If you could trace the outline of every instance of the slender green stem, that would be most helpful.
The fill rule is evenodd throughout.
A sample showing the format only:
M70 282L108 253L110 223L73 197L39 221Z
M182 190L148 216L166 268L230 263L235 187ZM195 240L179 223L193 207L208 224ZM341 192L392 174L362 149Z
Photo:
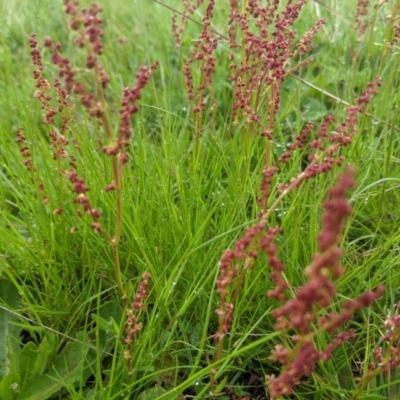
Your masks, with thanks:
M112 252L115 274L115 278L121 297L125 300L126 294L122 282L119 254L119 245L122 228L122 207L121 184L121 179L122 171L120 163L118 162L117 155L112 155L111 159L113 175L113 179L115 184L116 219L115 226L115 231L114 235L111 239ZM100 79L100 73L98 64L96 64L96 75L98 86L98 91L100 100L102 107L102 119L108 143L113 145L114 141L111 125L107 112L104 91Z

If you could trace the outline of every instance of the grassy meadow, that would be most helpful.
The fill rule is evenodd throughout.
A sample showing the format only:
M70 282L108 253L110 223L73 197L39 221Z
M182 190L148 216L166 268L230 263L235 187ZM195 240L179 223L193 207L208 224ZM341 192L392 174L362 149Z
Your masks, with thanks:
M179 400L188 399L248 400L253 399L400 399L400 319L397 308L400 301L400 1L311 0L295 1L206 0L194 8L196 1L97 0L104 11L97 13L89 1L81 0L82 11L71 1L50 0L0 1L0 400L91 399ZM308 32L322 17L325 22L309 36ZM311 42L297 46L305 36Z

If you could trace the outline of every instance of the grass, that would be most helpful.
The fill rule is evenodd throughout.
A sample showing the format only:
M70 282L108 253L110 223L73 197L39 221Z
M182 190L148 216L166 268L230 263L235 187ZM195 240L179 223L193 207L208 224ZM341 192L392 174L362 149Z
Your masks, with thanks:
M28 38L35 31L43 58L45 76L53 83L58 71L50 62L50 50L42 48L42 38L49 36L63 43L63 49L87 85L96 85L91 72L82 67L85 53L76 48L60 1L34 0L20 4L0 2L0 152L2 159L0 171L0 265L2 306L19 315L1 309L4 329L17 326L17 343L2 338L0 346L8 361L0 360L0 394L3 399L165 399L269 399L266 375L279 374L280 366L269 359L274 346L280 343L285 333L275 330L271 312L280 305L265 294L274 287L265 254L260 253L253 268L247 271L234 310L234 315L221 357L216 356L218 345L213 340L220 322L215 312L221 300L216 290L221 256L257 222L260 209L257 202L265 157L265 138L250 132L243 119L236 125L230 115L233 88L229 78L227 41L222 41L216 53L217 61L213 90L217 103L216 112L204 111L200 123L188 101L182 67L202 27L189 20L181 49L176 49L171 29L171 11L154 1L100 1L105 32L102 64L112 80L105 93L111 126L117 133L122 89L133 86L139 66L159 61L159 67L142 93L139 113L134 117L129 162L123 169L121 238L118 247L124 290L129 300L122 300L115 280L113 256L109 241L92 230L90 216L77 217L71 185L59 171L69 168L66 160L55 162L39 102L33 96L35 91ZM353 328L358 336L336 349L328 362L319 362L314 373L296 385L292 399L397 399L399 379L397 370L362 381L385 332L384 320L393 315L400 300L399 248L400 168L399 124L399 43L390 50L384 45L393 35L393 21L384 17L400 6L396 0L370 10L368 28L359 41L355 25L356 2L331 1L323 3L308 1L295 25L298 39L322 16L327 20L314 39L313 61L282 82L280 107L276 115L270 157L274 163L309 121L319 125L329 113L340 122L346 118L346 102L352 105L370 81L380 74L383 83L358 121L357 132L350 146L343 148L344 166L305 182L286 196L272 212L267 226L280 226L284 231L275 240L292 296L306 281L304 270L312 261L312 255L318 252L317 236L321 229L322 203L346 165L356 166L356 186L348 196L353 210L347 221L340 245L346 273L336 281L337 295L330 307L338 313L342 303L384 283L386 291L371 307L362 310L343 326L343 330ZM102 190L113 178L110 160L101 150L104 135L96 120L90 119L78 102L72 119L69 140L80 144L67 148L77 159L78 171L90 188L88 198L102 214L101 223L107 233L115 230L115 196ZM125 313L136 292L144 270L151 274L146 309L136 314L143 327L129 348L132 358L131 368L124 357ZM287 164L282 164L272 184L269 205L278 197L278 183L287 183L305 168L308 149L298 149ZM31 173L25 167L14 132L22 126L37 172ZM227 3L219 2L213 23L216 30L226 36ZM54 373L52 382L59 382L52 393L43 394L41 383ZM314 339L317 346L324 349L333 339L325 331ZM192 18L200 23L205 11L204 5ZM20 392L9 392L10 383L18 383ZM181 11L182 4L176 1L165 3ZM28 359L41 367L25 368ZM57 368L55 360L66 365L66 371ZM28 358L30 342L37 346ZM36 354L47 357L41 365ZM38 183L44 184L45 191L38 191ZM52 212L62 206L61 216Z

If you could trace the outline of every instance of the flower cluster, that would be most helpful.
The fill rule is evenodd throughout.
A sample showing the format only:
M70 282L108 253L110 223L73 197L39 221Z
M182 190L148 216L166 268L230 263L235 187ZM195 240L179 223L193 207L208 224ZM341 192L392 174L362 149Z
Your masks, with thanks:
M29 45L31 49L31 54L32 62L35 68L33 72L33 76L35 83L36 90L34 96L41 102L41 108L44 112L43 123L50 128L48 133L52 151L53 159L57 161L69 158L69 167L76 170L75 157L68 152L67 148L69 141L66 136L68 129L69 113L65 112L69 105L67 97L67 91L63 89L61 84L57 79L52 87L48 80L43 77L43 70L42 57L40 51L37 47L37 42L35 38L35 34L31 34L29 40ZM63 179L62 175L66 174L59 161L58 163L59 180ZM52 105L53 98L50 93L53 88L55 90L57 106ZM61 125L59 129L56 128L56 119L57 114L61 120ZM53 213L59 215L64 211L60 205ZM48 204L48 198L46 195L43 199L44 204ZM40 190L43 190L44 185L41 183L39 186ZM21 143L22 137L18 137L18 142ZM45 44L49 41L45 39ZM26 153L23 155L26 157Z
M96 3L92 3L91 8L79 8L79 1L64 0L64 11L71 16L70 28L79 33L74 43L80 48L87 48L87 53L86 68L94 70L98 81L102 89L106 88L111 78L105 73L98 56L103 55L103 49L102 38L104 34L102 27L103 22L99 15L103 10ZM103 104L95 100L96 97L93 91L88 91L82 82L76 79L76 72L72 67L68 58L62 56L60 53L62 47L61 43L53 43L50 38L46 38L44 44L51 49L52 53L51 59L53 64L59 68L59 75L63 78L66 90L68 94L72 93L80 97L82 103L89 111L89 115L93 117L102 118L105 110Z
M181 0L184 8L181 14L181 20L179 25L178 22L178 17L177 13L173 10L172 17L172 33L175 40L176 48L180 48L182 44L182 37L188 20L195 11L197 9L200 7L204 0L196 0L195 4L191 4L191 0Z
M93 207L89 199L85 194L90 190L85 184L83 179L79 177L76 171L71 170L68 175L68 179L73 186L73 192L79 195L75 198L74 202L81 205L85 213L91 217L93 221L91 226L95 232L101 232L102 230L101 225L98 221L101 216L99 210ZM78 210L78 215L82 216L79 211Z
M47 125L54 124L54 116L58 113L50 104L52 97L48 93L51 88L50 83L42 76L43 66L42 61L41 54L37 47L37 42L35 39L35 34L31 34L29 40L29 44L31 49L31 53L32 63L36 68L33 72L33 77L36 81L35 86L37 89L35 93L35 97L41 102L41 107L45 112L43 123Z
M355 18L356 22L356 29L359 34L360 38L364 34L369 24L369 21L367 20L368 14L368 8L370 1L371 0L357 0L356 10L356 14Z
M386 329L386 333L383 337L383 342L384 344L376 348L373 353L374 361L369 364L369 371L366 376L366 380L373 377L378 373L385 375L389 374L390 371L400 367L400 316L398 313L400 309L400 303L397 307L396 313L386 319L384 324Z
M309 31L304 34L304 35L296 45L296 49L293 53L292 58L296 58L300 55L310 53L314 50L316 46L315 45L311 45L311 43L313 39L318 32L322 25L326 23L324 19L320 19L313 25Z
M40 102L44 115L43 122L49 129L49 141L51 146L53 159L57 162L59 191L58 204L52 214L59 215L63 214L64 198L63 182L66 177L72 186L73 203L79 205L76 214L80 217L89 216L94 232L101 233L110 244L113 260L116 282L122 299L126 298L123 284L119 258L119 245L122 229L122 197L121 193L122 167L128 160L127 151L132 133L130 118L139 111L138 103L143 89L157 66L155 62L150 68L142 67L137 75L137 85L131 89L125 89L120 112L121 120L118 135L114 135L111 121L107 112L107 105L104 91L107 87L110 79L105 73L99 58L103 53L103 22L99 15L103 9L93 2L89 8L80 8L78 0L64 0L64 10L70 17L70 28L77 33L75 44L78 48L84 48L86 52L86 69L92 71L95 79L95 88L87 89L85 84L79 80L78 69L73 68L69 58L62 55L62 45L47 37L44 41L44 47L50 50L52 63L58 68L58 77L52 86L43 75L42 54L37 47L37 42L33 33L29 39L30 52L34 68L33 75L36 89L35 96ZM76 135L71 135L70 119L79 117L74 102L74 96L79 99L90 117L96 118L96 126L103 127L105 135L96 139L111 160L112 182L104 187L105 192L115 191L115 231L111 234L104 229L100 223L101 213L88 196L89 186L77 167L78 161L73 154L81 154L79 139ZM39 174L32 164L32 158L22 131L18 129L17 138L25 165L30 171ZM44 184L39 182L38 191L44 191ZM43 195L43 203L47 204L49 200L47 195ZM79 229L73 226L69 232L74 233ZM34 176L34 182L40 179Z
M273 298L278 300L282 303L286 298L286 291L289 287L289 285L284 278L283 273L285 271L285 267L281 260L277 256L277 250L275 244L273 243L275 238L277 234L282 233L282 229L278 227L273 228L269 228L267 233L261 238L260 243L260 250L267 254L268 260L269 265L272 270L270 275L271 279L274 284L274 289L267 292L268 298Z
M23 129L19 128L16 132L17 141L20 147L20 151L24 160L23 163L27 168L30 171L37 171L35 170L37 169L32 166L32 160L28 145L27 144L26 138L23 133Z
M296 32L292 27L298 18L305 1L289 2L281 13L278 11L279 1L272 2L267 6L261 6L257 0L248 1L246 9L241 11L238 1L231 1L228 35L231 52L230 57L231 80L234 85L234 100L232 112L235 117L241 109L243 117L248 117L247 122L254 122L261 127L262 134L271 140L275 116L279 108L280 100L280 89L282 82L286 79L289 67L293 70L297 69L290 65L291 60L295 59L300 55L305 54L312 50L311 41L320 28L324 21L320 20L310 29L298 43L296 48L292 50ZM235 51L238 47L238 41L243 43L242 48L243 56L237 61ZM261 111L262 103L268 107L267 112ZM238 38L239 31L242 39Z
M343 272L340 262L341 252L337 245L343 228L344 218L350 214L350 207L344 197L345 191L353 184L350 171L344 175L337 187L330 192L332 199L324 204L325 212L323 219L324 229L318 239L321 253L315 256L313 263L308 267L306 273L310 282L298 290L295 299L287 300L286 294L289 284L284 278L284 265L276 255L276 248L273 242L276 235L280 232L279 228L268 228L266 233L267 222L271 214L286 195L304 182L324 173L330 172L334 166L342 165L343 159L339 152L342 148L349 145L357 131L358 114L363 113L380 84L379 76L375 82L368 83L368 89L357 98L355 106L350 106L345 121L340 124L334 133L329 132L335 120L333 116L327 116L316 134L316 139L310 141L307 148L307 140L314 128L314 124L307 124L278 160L277 165L264 169L258 201L260 207L259 222L245 232L244 236L236 242L233 250L229 249L225 251L220 261L220 275L217 281L217 289L220 299L220 304L216 312L219 318L219 329L214 337L218 344L218 354L221 354L222 338L228 334L232 322L234 305L244 279L246 269L252 268L260 250L266 254L272 271L271 278L276 287L268 292L268 296L280 301L281 307L274 311L273 315L277 320L274 329L281 330L295 329L302 335L310 335L311 323L317 319L317 310L331 306L336 293L334 282ZM291 391L298 377L312 373L316 361L326 358L349 334L339 334L323 353L316 350L313 357L309 353L314 348L309 338L300 341L299 349L312 360L311 365L305 369L299 370L297 374L282 375L278 378L270 379L271 392L278 393L281 386L283 394L286 390ZM374 292L368 292L353 301L345 302L342 306L342 312L338 314L329 314L329 322L323 315L318 320L321 330L333 333L358 310L368 306L382 294L383 288L379 288ZM308 165L288 184L280 183L277 198L269 205L271 187L274 178L279 170L278 165L287 163L293 153L300 149L311 149ZM292 383L285 382L288 376L292 376ZM233 296L229 291L236 285ZM267 134L268 138L272 140L272 134Z
M134 341L136 332L140 331L142 329L142 325L137 322L137 312L146 310L145 301L148 296L149 286L150 288L149 281L151 277L150 273L144 272L142 275L142 279L140 283L136 294L130 306L127 311L127 316L126 327L125 331L127 335L125 339L125 344L129 345Z
M296 31L292 28L306 1L289 2L283 11L279 11L279 1L275 0L266 6L262 6L258 0L249 0L243 8L238 0L229 0L228 36L217 33L210 23L214 15L215 1L209 0L202 22L202 30L188 59L184 64L183 68L189 100L195 100L194 113L204 112L207 98L210 105L210 110L214 110L216 105L212 85L216 66L214 54L221 38L228 40L230 51L229 57L230 78L233 88L233 98L232 113L233 117L244 117L246 122L259 126L263 135L271 139L273 130L274 118L279 108L281 83L286 79L289 70L294 71L302 66L301 62L295 66L291 65L291 60L297 59L301 55L308 53L314 48L310 43L325 21L319 19L294 47ZM194 6L188 1L184 1L184 10L182 20L182 26L178 28L176 13L173 17L172 26L176 43L180 48L182 33L187 19L200 4L199 0ZM200 84L195 86L191 66L200 61ZM261 108L264 104L268 107L267 113ZM200 129L199 123L196 128Z
M287 163L289 158L291 158L293 153L296 149L300 149L304 148L307 137L312 130L314 129L314 125L311 123L307 123L305 127L297 137L296 136L295 142L287 145L287 149L280 157L278 161L282 163Z
M348 169L334 188L330 190L328 200L324 202L323 207L325 211L322 218L323 227L318 239L318 247L321 252L315 255L312 262L306 269L307 283L296 291L294 298L286 299L286 284L282 279L283 264L276 260L274 247L270 244L266 247L270 266L272 270L271 277L277 287L267 293L268 297L280 299L281 306L272 312L272 316L276 319L275 329L296 333L292 335L293 347L280 345L276 346L271 355L271 360L278 362L282 365L281 373L278 377L268 376L267 381L270 393L273 398L292 394L293 388L303 376L310 376L313 372L318 361L328 361L332 355L332 351L346 341L355 337L355 333L351 330L339 333L325 349L319 350L315 347L313 337L323 332L334 333L347 321L351 319L355 312L370 306L373 302L383 294L383 286L378 287L375 291L368 291L357 298L343 303L341 312L335 313L326 313L336 297L335 280L344 274L344 269L340 262L342 253L338 245L344 228L344 222L351 212L351 207L345 197L347 190L354 185L352 170ZM324 314L320 315L323 309Z
M41 54L37 47L37 42L34 34L30 34L29 42L31 49L32 63L37 67L33 72L33 76L36 82L36 89L35 96L41 103L41 107L46 113L42 122L47 125L55 125L54 117L58 114L62 115L64 110L69 107L68 98L68 90L64 89L59 81L55 79L54 87L57 97L57 109L53 108L50 104L52 97L49 93L51 89L51 84L42 76L43 66L41 59ZM68 115L63 115L60 130L62 136L58 135L54 129L49 134L54 151L53 157L56 161L59 157L66 158L68 155L64 147L69 144L64 135L68 129ZM72 74L69 60L64 58L59 57L57 61L60 66L65 66L66 70L60 69L60 76L68 76ZM47 38L44 41L45 47L51 45L51 39ZM67 89L69 80L65 78ZM62 46L59 44L54 47L58 49Z
M105 74L99 58L103 53L102 39L104 35L102 27L103 22L99 15L102 11L101 7L94 3L88 8L80 8L78 0L64 0L64 11L71 17L70 28L78 33L75 43L79 48L85 48L87 52L86 68L94 71L98 87L97 93L93 90L87 90L82 82L77 79L77 71L73 68L69 59L61 55L62 43L54 43L51 38L44 38L44 46L51 50L51 62L58 67L59 76L63 84L57 80L54 85L54 89L57 95L57 109L49 105L52 98L49 92L51 88L49 83L42 75L43 66L40 52L37 48L36 36L31 34L30 43L32 60L35 67L34 75L37 89L35 96L40 100L42 107L45 111L44 124L55 126L55 115L60 114L62 120L60 130L52 129L49 134L53 150L53 158L57 160L69 157L69 170L60 170L60 175L65 174L72 185L72 191L78 195L73 202L81 205L84 212L92 218L92 227L95 232L102 232L108 237L99 223L100 213L91 203L86 193L89 189L77 172L76 158L65 150L69 142L66 137L71 112L64 112L69 106L70 97L74 95L78 97L90 116L99 119L104 128L108 145L104 147L104 151L107 155L112 156L113 172L114 176L112 182L104 187L106 192L120 189L121 177L121 166L129 160L126 151L132 131L130 125L130 117L139 111L137 102L140 98L140 94L157 66L157 62L149 68L143 66L137 76L137 85L131 89L125 89L120 111L121 119L118 138L114 139L110 122L106 113L104 90L111 79ZM117 196L118 221L121 221L121 198ZM119 240L120 226L115 236L109 240L114 244ZM57 214L62 213L62 208L58 207ZM79 147L78 143L74 140L74 145ZM78 216L83 214L78 210Z
M196 97L196 104L192 111L195 113L199 113L203 112L206 106L205 100L207 95L210 96L211 109L215 108L215 102L211 88L216 65L216 60L214 53L218 45L220 38L211 27L211 20L213 16L215 4L215 0L210 0L203 18L202 19L202 31L189 58L184 65L184 72L189 99L193 101ZM201 62L200 70L201 72L200 84L195 88L198 93L197 98L194 93L193 78L190 69L191 64L195 63L197 61Z
M294 188L299 186L306 180L312 179L318 175L330 172L336 166L341 166L344 158L340 154L341 149L350 145L354 137L358 132L358 115L366 113L366 108L373 96L377 93L377 89L381 86L381 80L379 76L372 82L367 82L367 88L356 100L356 105L347 107L347 115L344 121L338 125L335 132L327 133L336 119L332 116L325 116L325 122L321 124L319 131L317 133L317 139L310 141L310 147L316 150L308 156L309 163L306 168L293 179L290 184L279 184L281 193L286 194ZM290 154L287 150L279 161L285 161L290 158ZM304 139L302 137L299 142L304 143ZM304 135L304 130L299 136ZM306 128L306 134L310 130Z
M126 336L124 341L128 348L124 352L124 356L128 363L128 367L130 375L132 374L131 359L132 361L131 351L131 347L136 338L136 334L142 329L142 323L138 323L138 313L145 310L146 308L145 302L148 297L149 289L150 287L149 280L151 277L150 273L144 272L142 275L142 279L137 290L137 292L130 306L127 311L126 327L125 330Z
M301 63L293 66L291 61L313 50L312 40L325 21L320 20L294 45L296 31L292 28L306 1L289 2L281 12L278 0L264 7L256 0L249 0L243 9L237 0L231 0L228 25L228 39L230 51L230 79L233 85L234 98L232 112L234 118L244 117L246 121L260 128L261 135L267 138L265 153L266 164L263 174L258 201L260 207L259 220L254 226L246 231L242 238L235 242L234 248L225 251L219 263L220 274L217 280L216 287L220 300L216 313L219 319L219 329L213 337L218 344L217 359L221 356L223 339L229 332L232 323L234 306L244 280L246 271L254 265L260 251L266 254L272 271L271 277L275 286L267 295L280 301L281 307L273 313L277 319L275 329L295 329L303 335L309 334L310 322L316 318L316 307L329 307L336 293L333 280L340 276L340 252L335 244L329 250L325 249L322 242L332 240L328 235L332 235L335 241L340 236L344 218L350 211L340 199L329 205L333 210L324 217L334 219L338 225L331 224L320 236L320 245L324 248L307 271L310 276L310 284L298 290L299 299L287 300L286 293L289 286L283 275L285 267L277 256L274 241L277 234L281 232L280 228L267 227L268 219L285 196L304 182L331 170L344 162L339 150L349 144L357 131L358 114L363 113L380 83L379 79L369 84L367 89L357 100L356 105L348 108L346 120L337 127L335 133L330 133L336 118L327 116L312 139L314 124L307 124L273 166L269 143L273 138L275 116L279 108L281 85L290 72L300 67ZM200 91L211 87L211 75L215 70L206 66L216 48L218 41L209 23L215 3L210 0L203 22L203 30L191 56L184 66L189 98L195 100L195 91L190 65L196 61L201 61L205 67L201 70L210 74L196 90ZM309 151L308 165L288 184L278 183L278 197L270 203L271 188L280 166L289 162L296 151ZM322 329L333 332L358 309L367 305L380 294L380 290L343 305L343 312L331 317L333 321L331 327L326 323ZM313 349L313 345L307 342L299 346L303 355L309 359L309 366L296 373L299 377L312 372L316 361L326 356ZM343 341L350 337L350 333L337 336L324 354L328 354ZM341 183L346 189L349 182L346 174ZM322 279L326 268L331 267L330 262L335 267ZM280 385L279 380L271 380L271 385ZM261 111L264 104L267 108L266 112ZM289 312L295 306L294 315Z
M131 116L135 114L140 110L137 103L141 96L141 92L147 84L148 81L158 65L158 63L154 63L150 68L143 66L140 68L140 72L136 75L137 81L136 85L132 89L128 88L124 89L123 97L120 110L119 135L115 143L104 147L103 150L107 155L117 155L121 165L125 164L128 160L126 149L130 144L130 138L132 134L131 121ZM107 191L113 190L113 185L107 187Z
M224 336L228 335L233 316L233 303L236 299L237 294L233 295L232 302L228 303L229 294L229 290L240 269L238 262L244 262L246 269L253 267L254 261L257 257L257 252L255 248L258 238L264 230L266 222L261 220L256 224L247 230L242 238L235 242L234 249L227 249L222 256L219 264L220 274L217 280L216 286L220 299L220 307L215 311L219 318L219 327L218 331L214 336L215 341L220 342Z
M72 68L68 59L61 57L58 51L61 49L61 44L52 44L51 39L47 38L44 41L44 47L52 47L53 51L52 58L53 63L59 67L59 75L64 79L65 87L64 89L60 81L56 80L54 84L54 90L57 96L57 108L53 108L50 103L53 98L49 93L52 88L50 84L42 75L43 65L41 59L41 53L37 48L37 44L34 33L32 34L29 41L31 49L32 61L36 68L33 73L37 89L34 96L41 102L41 108L46 112L42 123L52 127L48 134L53 151L53 159L57 160L69 158L69 171L61 169L61 164L58 164L60 177L65 174L73 186L73 192L78 195L73 202L80 204L86 214L90 215L93 220L92 227L96 233L101 231L101 226L98 221L100 214L98 210L92 206L85 193L90 189L84 184L84 180L78 176L75 156L67 152L66 148L69 144L69 141L65 135L69 129L68 124L70 118L68 110L70 105L68 98L71 90L75 83L74 79L75 73ZM61 117L61 125L58 131L55 127L56 125L55 117L58 113ZM60 205L53 213L56 215L62 214L63 209ZM81 215L80 210L77 215ZM18 140L22 140L22 136Z

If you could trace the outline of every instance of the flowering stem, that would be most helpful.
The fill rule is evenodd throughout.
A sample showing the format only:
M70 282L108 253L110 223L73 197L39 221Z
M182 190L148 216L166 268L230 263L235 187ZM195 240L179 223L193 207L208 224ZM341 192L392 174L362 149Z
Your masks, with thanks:
M122 283L121 274L119 258L119 250L117 246L112 246L113 262L114 263L115 277L118 287L118 289L123 300L127 299L126 298L126 296Z
M111 159L113 174L113 179L115 183L116 218L115 229L115 233L110 242L112 247L112 251L115 274L115 279L121 296L124 300L126 298L126 294L122 284L121 271L119 257L119 244L122 226L122 208L121 185L121 169L118 163L117 155L112 155ZM111 125L106 110L106 103L103 89L100 78L100 72L97 62L95 66L96 70L96 77L98 85L98 91L101 104L103 110L102 115L102 120L107 138L108 144L113 144L114 140L113 138Z

